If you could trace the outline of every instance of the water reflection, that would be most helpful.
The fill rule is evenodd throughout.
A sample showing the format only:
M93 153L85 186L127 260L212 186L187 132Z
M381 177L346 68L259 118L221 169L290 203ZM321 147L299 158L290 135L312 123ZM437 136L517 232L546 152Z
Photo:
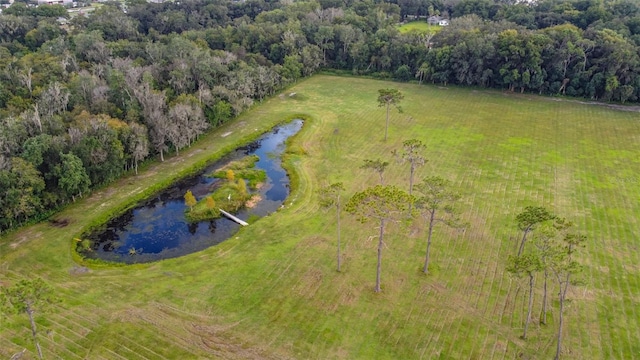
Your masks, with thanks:
M263 199L254 208L241 210L235 215L246 221L251 216L261 217L278 209L289 194L289 180L281 166L280 158L285 148L285 140L300 130L303 121L297 120L276 129L250 144L238 149L204 170L201 175L182 180L159 194L145 201L139 206L108 222L104 228L85 237L93 241L92 250L82 254L87 257L128 263L152 261L179 256L201 250L224 241L236 232L239 225L225 218L189 224L184 217L185 206L183 197L187 190L191 190L198 200L212 192L218 184L220 180L204 176L227 163L245 156L254 154L260 156L255 168L263 169L267 174L267 182L257 191Z

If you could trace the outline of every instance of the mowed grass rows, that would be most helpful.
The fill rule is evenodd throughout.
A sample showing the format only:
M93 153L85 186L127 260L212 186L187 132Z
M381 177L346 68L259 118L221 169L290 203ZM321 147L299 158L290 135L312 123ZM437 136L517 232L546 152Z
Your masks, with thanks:
M566 358L640 358L640 258L638 254L640 199L640 114L633 112L612 110L602 106L511 93L391 83L364 79L316 76L289 89L285 95L268 100L219 131L202 140L182 158L153 166L139 177L131 177L68 208L58 216L72 221L66 230L39 224L2 238L0 246L0 279L4 284L23 277L42 276L56 288L63 300L49 315L38 317L45 356L64 358L128 359L225 358L407 359L411 358L506 359L551 357L555 352L556 300L547 327L539 324L541 289L539 285L529 340L520 339L526 308L526 286L504 272L507 255L515 253L519 234L513 218L527 205L542 205L575 222L589 240L579 259L586 269L569 294L564 352ZM218 246L188 256L145 265L121 267L93 267L89 273L78 272L70 251L72 239L102 211L112 211L147 184L167 176L165 169L185 167L248 132L264 129L294 114L304 114L308 120L294 143L306 152L288 159L299 177L298 186L283 209L241 230L236 236ZM438 175L451 179L462 195L463 218L471 224L465 232L436 228L432 250L432 272L428 277L420 272L426 245L423 225L404 222L389 227L383 256L382 293L374 294L377 227L343 215L343 272L335 272L335 215L319 208L316 190L335 181L345 182L347 196L378 182L377 174L359 168L364 159L380 159L392 162L385 174L386 182L408 188L408 166L396 162L390 152L412 137L425 142L428 163L417 171L419 176ZM34 358L25 316L5 318L0 335L0 355L7 356L26 347ZM405 96L402 114L393 111L388 142L384 138L384 109L377 107L377 89L398 87ZM221 134L231 131L235 133L222 139Z

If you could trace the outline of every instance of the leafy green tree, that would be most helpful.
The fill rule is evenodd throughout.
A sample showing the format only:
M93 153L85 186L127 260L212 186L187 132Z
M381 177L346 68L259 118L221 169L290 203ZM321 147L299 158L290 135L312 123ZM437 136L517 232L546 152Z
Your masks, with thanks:
M44 155L51 146L53 139L52 135L46 134L40 134L33 137L28 138L23 144L23 152L21 156L24 159L28 161L36 167L40 167L44 161Z
M349 213L354 214L360 222L364 223L370 220L375 220L379 221L379 238L377 252L377 264L375 292L381 292L381 277L382 251L384 244L384 237L385 227L388 222L396 220L400 218L402 212L406 211L407 205L411 200L409 195L395 186L388 186L378 185L366 189L353 195L345 206L345 210Z
M125 163L124 152L124 147L118 137L117 131L109 125L111 119L104 116L100 116L90 120L90 124L86 124L86 129L78 129L79 133L87 132L71 150L74 154L80 158L88 174L92 184L105 184L119 177L123 172Z
M524 211L517 215L516 219L519 229L523 231L523 236L520 242L519 248L517 256L521 255L524 249L525 243L527 239L527 235L535 229L539 225L547 221L551 220L556 217L544 207L531 206L527 206Z
M0 287L0 293L4 312L11 313L20 313L24 312L28 315L33 339L40 359L43 359L42 351L38 341L36 323L34 317L34 313L44 311L50 305L58 301L53 289L41 279L38 278L34 280L22 280L10 287Z
M378 91L379 95L377 99L379 107L386 107L386 116L385 135L384 140L387 140L389 121L389 117L390 107L393 106L400 112L403 112L399 104L404 97L400 91L396 89L390 88L388 89L379 89Z
M309 76L313 74L320 66L322 62L323 51L319 47L315 45L308 45L303 47L300 54L301 60L302 66L303 64L302 71L304 76Z
M361 165L360 169L369 169L373 170L378 173L380 180L380 184L384 186L384 179L383 175L385 170L389 164L389 162L383 161L379 159L375 160L365 159L363 165Z
M426 78L428 78L431 72L431 68L429 64L427 62L423 62L420 66L416 72L416 73L415 77L419 79L419 85L421 85L422 81Z
M233 109L230 103L226 101L222 100L216 103L211 107L207 109L207 117L211 125L215 127L219 126L231 119L233 115Z
M337 233L337 271L340 272L341 270L341 231L340 227L341 209L341 194L344 190L344 185L340 182L323 187L319 190L320 200L320 205L325 208L335 207L336 211Z
M101 32L106 40L113 41L120 39L135 39L138 34L137 29L138 25L137 21L125 14L122 10L115 6L110 5L106 5L96 9L92 15L96 15L88 17L89 20L87 25L89 31L95 30Z
M303 66L299 59L299 55L288 55L284 57L284 62L280 71L280 75L288 82L295 82L302 76Z
M2 213L2 221L6 227L10 227L14 225L13 220L19 222L37 214L43 209L40 193L45 189L45 184L41 174L32 164L18 157L13 157L10 162L12 167L8 170L0 170L0 206Z
M35 16L42 17L46 17L57 18L61 17L68 18L69 16L67 10L64 6L60 5L38 5L33 11Z
M422 195L417 197L416 202L416 208L423 217L428 223L428 228L427 245L423 272L427 275L430 258L430 249L432 238L433 230L436 224L441 223L451 227L461 228L462 225L453 206L461 197L461 195L451 190L449 181L437 176L423 178L422 182L416 185L416 190Z
M412 74L411 70L409 66L405 64L404 64L400 66L399 66L397 70L395 72L394 77L398 80L405 82L407 82L412 78Z
M58 179L58 185L75 202L75 196L77 195L82 196L82 193L89 190L91 183L90 179L84 167L80 158L71 153L66 154L60 153L61 163L54 168L54 174Z
M195 206L197 202L197 201L191 190L189 190L185 193L184 197L186 206L189 206L190 210L193 210L193 206Z
M326 56L327 50L332 50L334 47L333 39L334 37L334 30L332 26L321 25L318 30L314 35L314 42L322 49L323 59L323 64L326 64Z

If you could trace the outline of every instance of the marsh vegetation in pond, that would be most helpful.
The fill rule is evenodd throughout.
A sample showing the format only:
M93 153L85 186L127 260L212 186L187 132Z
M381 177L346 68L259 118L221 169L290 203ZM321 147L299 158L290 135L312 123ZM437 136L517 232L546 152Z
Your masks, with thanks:
M84 257L127 263L147 262L184 255L201 250L224 241L235 233L240 225L226 218L219 218L203 221L189 221L186 216L190 208L185 203L185 195L189 190L198 202L194 210L199 206L206 206L206 198L229 183L228 170L232 170L235 184L242 175L247 182L250 204L235 213L237 217L245 221L262 217L277 210L289 194L289 180L281 164L281 156L285 149L285 141L300 130L302 126L302 120L296 120L288 124L281 126L266 134L256 141L231 153L203 170L200 175L182 180L131 210L110 221L102 228L83 237L85 241L79 243L78 250ZM224 208L223 203L227 198L216 196L215 209ZM254 163L253 168L246 163Z

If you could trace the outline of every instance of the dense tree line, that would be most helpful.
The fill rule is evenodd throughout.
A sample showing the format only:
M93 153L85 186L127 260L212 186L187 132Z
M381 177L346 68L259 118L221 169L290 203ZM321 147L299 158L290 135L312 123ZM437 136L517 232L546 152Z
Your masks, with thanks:
M547 94L560 94L623 102L638 101L640 85L640 6L630 0L602 1L589 0L559 1L549 0L528 4L474 0L443 2L439 0L355 1L351 0L269 1L188 0L155 4L132 0L125 3L107 3L89 15L61 21L69 16L61 5L30 7L18 1L0 15L0 222L0 231L45 213L129 171L137 171L138 164L153 155L163 160L167 151L178 151L194 142L207 129L219 125L286 85L323 68L333 68L385 78L490 87ZM398 21L437 14L452 18L451 25L436 33L400 33L397 28Z

